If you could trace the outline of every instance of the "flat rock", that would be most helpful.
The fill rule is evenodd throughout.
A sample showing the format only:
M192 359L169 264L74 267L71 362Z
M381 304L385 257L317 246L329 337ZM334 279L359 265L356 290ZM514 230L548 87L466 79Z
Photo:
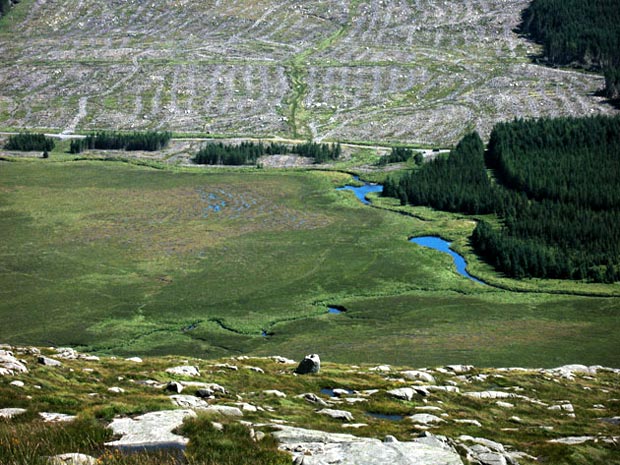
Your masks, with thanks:
M21 408L2 408L4 409L0 409L0 418L5 418L9 419L22 414L26 412L28 410Z
M482 425L478 420L468 419L454 419L453 421L456 423L463 424L467 424L479 427L482 427Z
M63 422L70 422L75 420L77 416L73 415L50 412L39 412L39 416L42 418L44 422L56 423Z
M443 422L444 420L441 418L431 414L422 413L420 414L415 414L406 418L410 420L415 423L425 425Z
M123 435L120 439L105 444L106 446L119 447L183 447L187 444L188 439L179 435L172 433L172 431L181 425L186 417L195 417L196 413L192 410L169 410L165 411L152 412L138 416L134 419L130 418L115 419L109 426L115 435Z
M240 417L244 416L243 412L239 408L231 406L219 405L211 405L204 409L204 411L216 413L226 416L236 417Z
M183 408L200 409L208 408L209 404L205 401L195 396L178 394L170 396L170 398L173 404Z
M287 397L286 394L281 391L277 390L264 390L263 393L267 395L274 396L280 398L285 398Z
M369 368L369 371L382 372L389 372L391 371L391 367L388 365L380 365L375 367Z
M316 395L312 393L305 393L295 397L297 397L302 398L308 402L322 406L326 406L329 404L322 399Z
M125 391L124 389L120 387L115 386L107 389L109 393L110 392L112 393L119 394L124 393Z
M129 357L124 360L136 363L141 363L144 361L139 357Z
M77 453L67 453L54 456L48 458L47 463L50 465L97 465L98 462L96 458L85 454Z
M295 360L289 359L285 357L279 356L270 356L272 357L268 357L278 363L285 364L296 364L297 362Z
M331 409L326 408L318 411L319 414L329 416L335 419L338 419L350 422L352 422L354 419L353 415L348 411Z
M15 380L11 382L10 381L9 385L20 388L25 386L25 384L23 381L17 380Z
M466 396L476 399L491 399L510 398L515 397L515 394L509 393L502 391L480 391L478 392L468 392L462 393Z
M584 443L590 441L594 441L596 438L593 436L571 436L569 437L559 438L547 441L547 442L552 443L570 445L576 445Z
M272 434L281 442L280 449L288 451L294 455L294 462L306 465L325 465L330 464L351 465L462 465L463 463L457 453L442 448L416 442L383 442L377 439L360 437L347 434L325 432L278 425L279 430Z
M183 366L178 366L167 368L165 371L168 373L182 376L195 377L200 375L199 368L195 366L185 365L181 365Z

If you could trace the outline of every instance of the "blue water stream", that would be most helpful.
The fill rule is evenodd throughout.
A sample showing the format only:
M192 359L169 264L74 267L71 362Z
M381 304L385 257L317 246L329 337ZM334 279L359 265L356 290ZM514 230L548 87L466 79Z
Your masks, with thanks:
M452 257L456 267L457 272L461 275L477 283L485 285L486 284L470 275L466 270L466 262L464 258L450 248L450 243L438 237L432 236L423 236L410 239L410 242L448 254ZM347 190L352 191L361 202L367 205L372 204L366 197L367 194L373 192L383 192L383 186L379 184L373 184L367 183L362 186L358 186L346 185L336 190ZM354 180L359 181L359 177L354 176Z

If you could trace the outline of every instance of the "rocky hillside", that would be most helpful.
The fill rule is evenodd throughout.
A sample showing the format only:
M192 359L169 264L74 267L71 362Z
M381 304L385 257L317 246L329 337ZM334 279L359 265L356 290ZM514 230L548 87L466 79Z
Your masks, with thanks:
M349 366L320 362L318 355L301 363L280 357L240 357L218 361L166 357L157 359L99 357L81 354L69 348L43 349L4 346L0 352L0 464L74 463L145 464L356 464L418 464L605 464L620 463L620 370L593 366L572 365L551 369L486 369L461 365L413 369L385 366Z
M594 94L605 86L601 76L537 66L530 59L541 50L514 32L528 0L459 0L383 1L321 0L299 1L186 0L166 1L22 0L0 26L0 128L48 128L68 132L97 129L159 129L234 134L295 136L337 140L409 141L430 144L452 144L474 127L487 136L495 121L532 116L580 115L615 112Z

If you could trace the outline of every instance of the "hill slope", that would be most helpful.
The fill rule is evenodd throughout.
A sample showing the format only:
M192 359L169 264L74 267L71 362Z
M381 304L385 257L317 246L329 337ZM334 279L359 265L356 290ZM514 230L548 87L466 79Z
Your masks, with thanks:
M0 126L15 128L41 127L67 131L107 128L131 129L162 128L178 131L313 136L318 139L395 140L434 144L454 144L467 129L476 128L485 136L495 121L529 116L609 113L613 111L592 94L604 86L603 78L577 72L554 70L531 64L527 55L537 52L537 47L514 33L526 0L495 2L476 0L472 2L427 0L414 3L402 0L379 2L341 1L187 1L164 2L71 0L58 2L23 0L0 25Z

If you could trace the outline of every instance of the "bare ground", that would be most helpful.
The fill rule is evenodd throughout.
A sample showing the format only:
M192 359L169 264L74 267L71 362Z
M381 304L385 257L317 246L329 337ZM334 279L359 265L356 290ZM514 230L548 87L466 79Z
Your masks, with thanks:
M16 7L29 13L7 18L0 25L0 126L8 128L47 128L68 133L97 129L168 129L173 131L311 137L320 140L372 140L385 143L396 141L441 145L454 144L466 130L476 129L486 136L496 121L529 116L581 115L617 112L593 94L604 85L601 77L579 72L547 68L531 63L530 56L539 49L513 32L527 0L395 0L371 1L317 0L300 3L292 0L164 1L24 0Z

